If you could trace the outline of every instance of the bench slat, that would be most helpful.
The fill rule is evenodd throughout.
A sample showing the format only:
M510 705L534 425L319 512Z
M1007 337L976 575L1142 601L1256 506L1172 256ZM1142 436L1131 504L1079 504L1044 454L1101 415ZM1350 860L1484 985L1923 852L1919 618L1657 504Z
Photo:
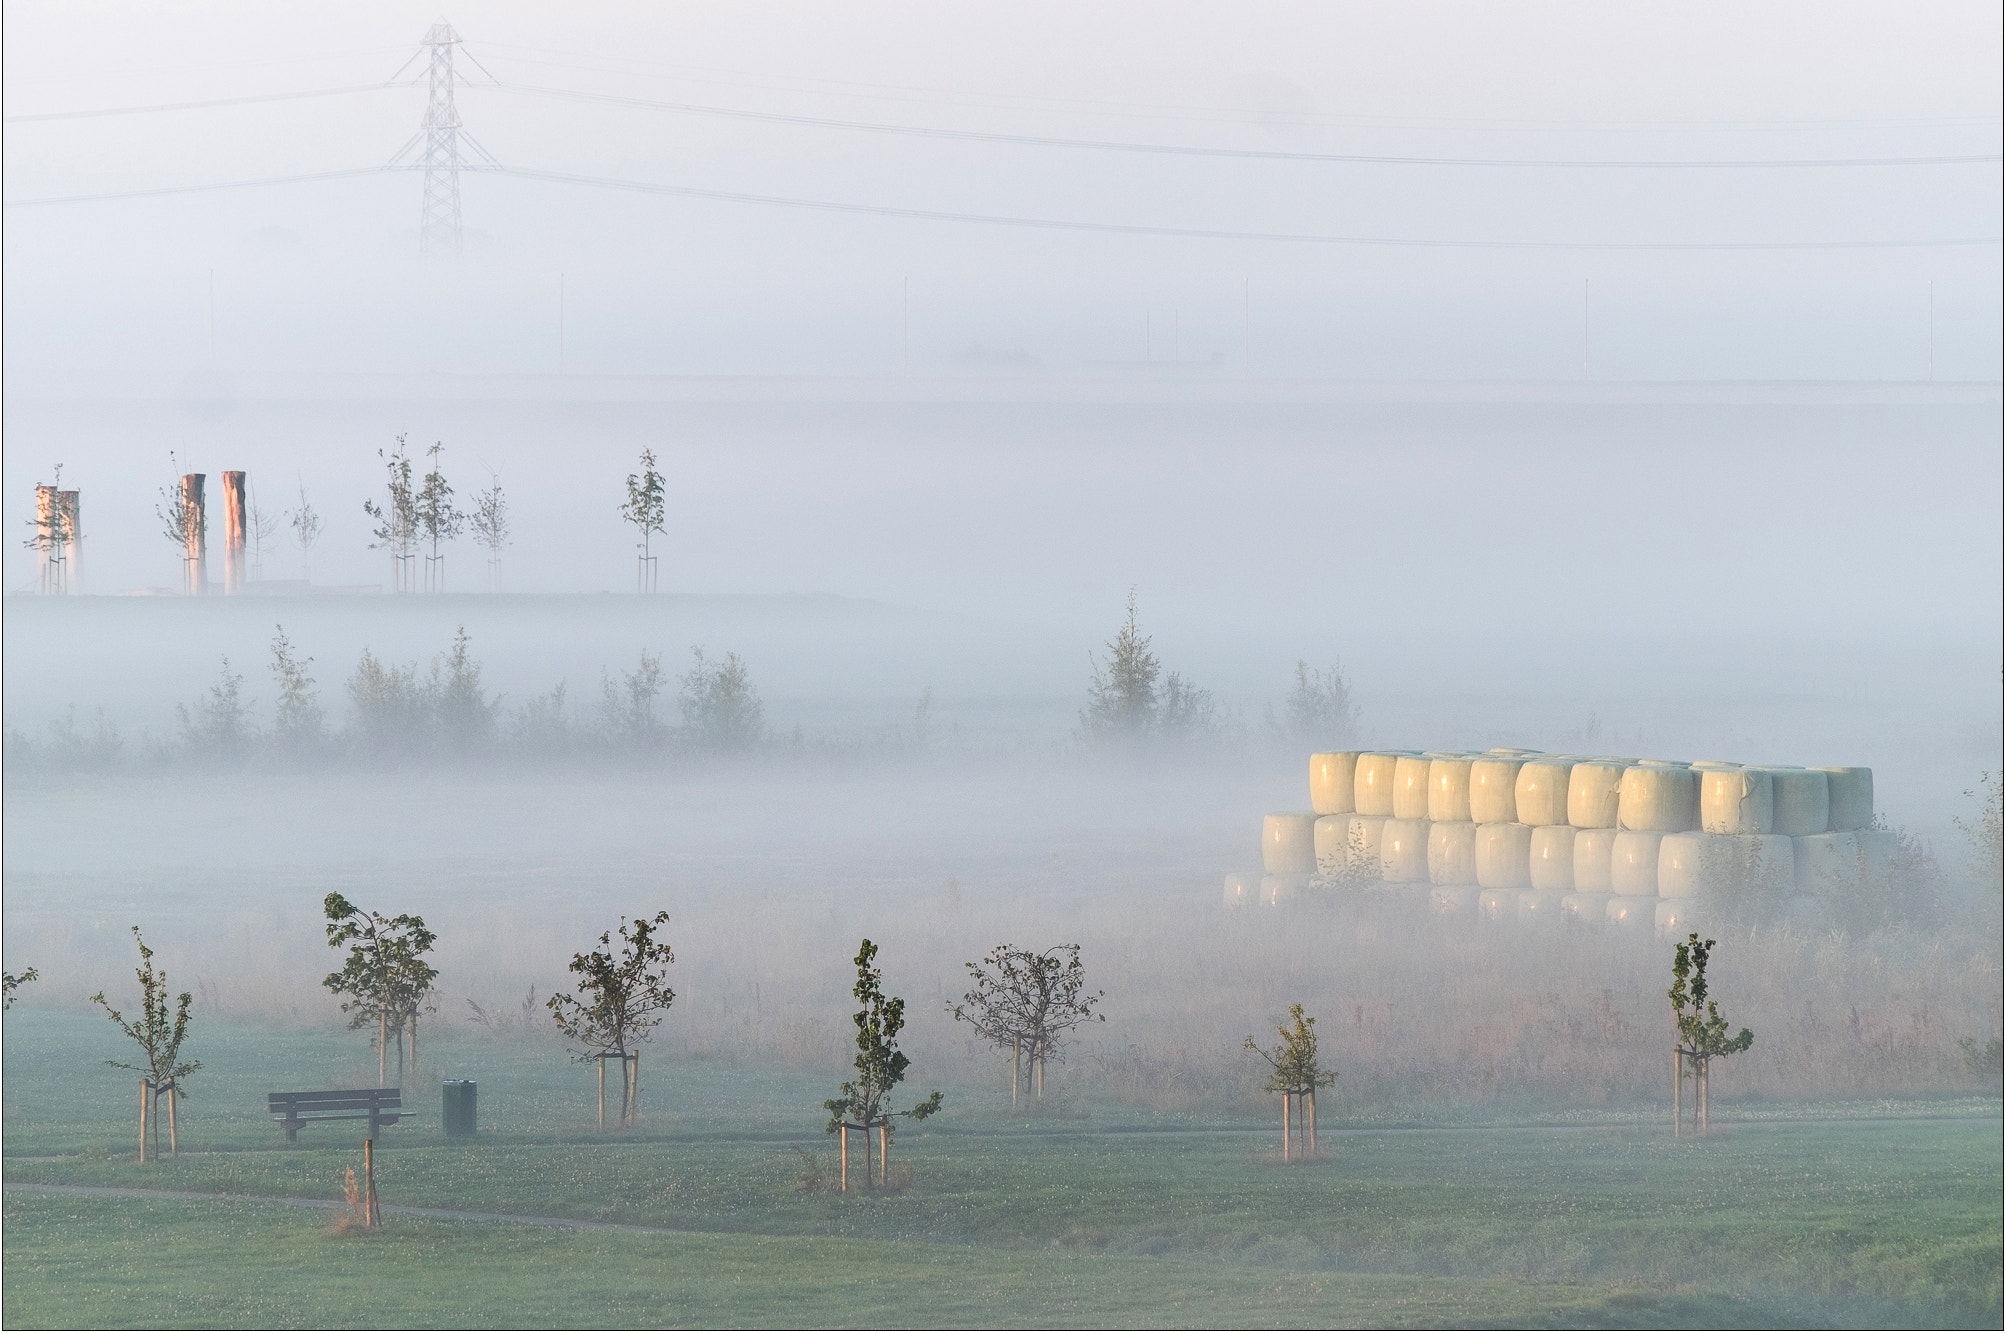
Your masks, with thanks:
M269 1093L267 1097L269 1114L297 1119L304 1115L322 1118L359 1118L338 1114L345 1112L394 1112L401 1108L401 1098L399 1089L361 1089L294 1093Z

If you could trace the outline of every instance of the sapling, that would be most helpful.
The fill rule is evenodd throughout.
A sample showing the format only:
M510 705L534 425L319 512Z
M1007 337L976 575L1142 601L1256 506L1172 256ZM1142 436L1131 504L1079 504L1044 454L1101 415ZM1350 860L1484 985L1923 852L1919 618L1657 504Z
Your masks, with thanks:
M181 1060L179 1055L190 1022L193 994L185 991L177 995L170 1015L167 976L153 965L153 952L145 943L137 926L131 927L142 961L136 972L141 991L140 1010L130 1022L108 1002L102 990L90 997L128 1037L140 1046L146 1063L134 1064L112 1060L106 1064L141 1074L140 1161L147 1161L149 1118L152 1122L151 1151L156 1161L159 1154L158 1098L168 1096L170 1153L178 1155L178 1120L175 1103L186 1095L180 1081L201 1067L199 1062Z
M884 1100L904 1078L910 1059L897 1048L897 1036L903 1025L904 1000L884 994L881 971L872 966L879 947L866 938L854 960L858 976L852 994L863 1007L852 1016L857 1032L853 1065L857 1077L839 1084L839 1096L822 1103L830 1116L825 1132L841 1135L841 1189L847 1191L848 1133L853 1128L864 1132L865 1181L871 1178L871 1131L879 1135L878 1184L889 1184L888 1156L894 1118L923 1120L940 1110L944 1095L938 1090L908 1111L892 1112L885 1109Z
M302 479L299 489L299 507L287 512L287 521L302 552L302 577L310 582L310 552L321 531L323 521L311 505Z
M394 452L378 451L386 466L386 502L382 506L365 499L363 507L366 515L377 523L371 531L371 549L387 550L393 562L393 589L399 593L412 590L410 563L413 558L412 547L418 534L419 522L410 461L406 449L406 435L398 435Z
M413 501L417 532L428 543L429 551L425 558L426 592L441 593L445 590L444 559L440 544L458 537L467 517L452 504L453 489L444 477L440 460L444 445L437 441L427 451L430 466Z
M500 565L502 550L510 543L511 529L507 503L498 474L491 474L491 486L476 493L473 509L467 512L467 520L477 543L486 550L490 593L498 593L501 589Z
M656 456L650 448L641 455L641 472L626 477L626 499L619 508L622 518L638 530L637 590L645 593L658 591L657 558L652 555L652 536L663 534L666 514L664 477L656 469Z
M1318 1088L1334 1084L1337 1073L1320 1068L1314 1018L1307 1017L1300 1003L1289 1006L1290 1024L1276 1029L1283 1042L1271 1052L1260 1048L1251 1035L1245 1039L1244 1048L1257 1054L1271 1067L1271 1074L1262 1090L1283 1096L1283 1161L1316 1155L1316 1128L1315 1095ZM1297 1139L1301 1149L1291 1154L1291 1109L1301 1126Z
M599 1128L605 1129L604 1061L617 1058L622 1070L619 1125L630 1128L638 1113L638 1046L659 1025L677 997L667 983L667 967L675 961L669 942L656 936L670 919L665 910L650 917L622 918L616 930L602 933L597 950L574 955L568 969L578 977L577 995L553 994L546 1003L558 1031L577 1045L574 1062L597 1061L599 1069ZM621 942L616 953L612 941L617 937Z
M415 1072L418 1015L427 1008L437 971L424 960L437 940L419 915L404 914L392 918L359 909L338 892L330 892L323 902L329 948L350 947L342 969L325 977L322 985L336 994L350 997L340 1008L351 1016L350 1029L360 1029L376 1023L380 1086L387 1080L387 1052L393 1032L399 1045L400 1073L405 1059L405 1039L408 1030L412 1066Z
M1061 945L1039 953L1004 944L993 949L980 964L964 964L975 985L959 1003L946 1006L953 1019L967 1023L994 1045L1012 1050L1012 1106L1016 1103L1028 1076L1034 1096L1042 1099L1046 1061L1060 1049L1067 1032L1088 1021L1106 1021L1091 1009L1104 998L1104 992L1086 993L1078 945Z
M1696 1132L1703 1134L1708 1130L1708 1076L1711 1059L1742 1052L1753 1046L1754 1034L1744 1026L1735 1036L1728 1036L1728 1021L1718 1013L1717 1003L1709 998L1706 968L1715 940L1702 941L1696 932L1675 947L1673 969L1674 984L1668 992L1675 1030L1675 1138L1680 1133L1684 1099L1683 1084L1688 1071L1694 1079Z

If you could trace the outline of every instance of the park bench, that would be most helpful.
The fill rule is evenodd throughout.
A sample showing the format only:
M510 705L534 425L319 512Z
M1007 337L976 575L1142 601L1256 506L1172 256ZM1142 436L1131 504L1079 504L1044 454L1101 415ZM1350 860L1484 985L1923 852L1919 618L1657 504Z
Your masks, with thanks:
M375 1140L379 1127L394 1124L400 1119L400 1088L373 1088L267 1094L269 1114L285 1129L288 1142L296 1142L297 1131L306 1124L322 1121L368 1120L367 1140Z

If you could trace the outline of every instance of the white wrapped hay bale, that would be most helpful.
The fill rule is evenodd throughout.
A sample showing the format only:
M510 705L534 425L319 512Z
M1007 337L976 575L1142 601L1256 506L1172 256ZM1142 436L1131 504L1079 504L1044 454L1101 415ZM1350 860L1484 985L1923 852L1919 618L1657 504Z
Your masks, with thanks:
M1786 836L1805 836L1827 832L1830 826L1828 775L1821 771L1782 766L1765 767L1773 788L1773 824L1767 831Z
M1617 827L1621 775L1628 764L1615 760L1599 758L1576 762L1570 772L1567 799L1567 822L1577 828L1592 829Z
M1612 895L1605 906L1605 922L1612 927L1628 930L1647 932L1655 928L1655 911L1658 900L1654 897Z
M1250 907L1259 901L1262 875L1241 872L1227 875L1224 880L1224 905L1229 908Z
M1475 847L1478 885L1488 889L1519 890L1530 887L1530 844L1532 829L1528 826L1515 823L1478 824Z
M1476 849L1477 824L1466 821L1430 822L1427 856L1428 877L1431 883L1440 886L1467 886L1477 884L1476 869Z
M1529 846L1529 884L1534 889L1570 893L1576 890L1574 872L1574 844L1580 831L1567 824L1537 826L1532 831Z
M1494 747L1484 752L1488 756L1521 758L1540 754L1541 752L1534 750L1505 747Z
M1425 883L1429 882L1428 851L1429 827L1426 821L1394 818L1386 821L1382 828L1380 841L1381 877L1389 883Z
M1450 918L1467 918L1476 915L1481 891L1475 885L1436 886L1429 891L1429 909L1432 915Z
M1360 752L1357 758L1354 773L1354 813L1387 817L1393 816L1398 761L1405 752Z
M1772 833L1774 817L1773 781L1770 771L1753 768L1713 768L1697 771L1700 787L1700 823L1704 832L1720 835L1757 835Z
M1838 896L1857 892L1864 882L1865 859L1859 831L1845 831L1793 837L1793 863L1795 886L1800 894L1823 897Z
M1516 822L1535 826L1564 825L1569 823L1568 806L1573 760L1564 756L1543 756L1524 760L1514 783Z
M1787 897L1795 891L1795 862L1794 839L1783 835L1745 835L1734 839L1735 857L1733 863L1734 883L1742 892L1768 899Z
M1660 846L1664 835L1660 833L1619 830L1611 843L1610 890L1617 895L1632 896L1656 896L1658 892L1657 880Z
M1874 814L1872 769L1863 767L1820 767L1812 770L1826 775L1828 788L1828 830L1833 831L1847 831L1867 828L1872 824Z
M1689 898L1662 899L1655 909L1653 917L1654 930L1660 937L1673 940L1685 939L1689 934L1705 932L1706 926L1704 911Z
M1481 889L1478 896L1478 908L1480 917L1492 921L1507 921L1516 919L1517 900L1520 889Z
M1260 901L1263 906L1281 906L1298 900L1306 893L1311 877L1307 875L1269 874L1262 877L1260 891Z
M1312 753L1309 763L1309 778L1312 808L1319 816L1351 814L1355 809L1355 770L1359 751Z
M1519 891L1517 901L1517 913L1520 920L1537 923L1558 922L1563 916L1562 903L1568 895L1553 890L1528 889Z
M1682 765L1645 762L1626 768L1619 787L1618 826L1623 829L1644 832L1674 832L1690 830L1697 826L1697 780L1692 770Z
M1354 814L1349 820L1346 839L1351 854L1350 869L1353 873L1377 873L1379 867L1381 832L1386 821L1386 817Z
M1470 818L1479 825L1517 822L1516 780L1524 760L1517 756L1488 755L1472 761L1469 780Z
M1308 876L1316 871L1314 827L1317 816L1312 812L1283 812L1270 814L1264 819L1263 840L1264 869L1267 874Z
M1661 898L1690 898L1722 880L1731 858L1737 855L1738 849L1733 839L1700 832L1683 832L1663 835L1660 842L1657 872L1657 892Z
M1324 877L1341 877L1352 868L1352 856L1349 838L1351 815L1326 815L1317 817L1313 829L1313 843L1317 875Z
M1576 892L1610 892L1613 844L1620 831L1613 828L1578 828L1573 844L1574 862L1574 885Z
M1424 820L1428 818L1432 759L1424 755L1401 755L1396 762L1394 785L1394 818Z
M1472 822L1470 803L1470 778L1472 759L1468 757L1432 757L1430 764L1428 818L1433 822Z
M1607 902L1613 897L1609 892L1575 892L1563 896L1561 903L1562 918L1586 925L1601 925L1605 919Z

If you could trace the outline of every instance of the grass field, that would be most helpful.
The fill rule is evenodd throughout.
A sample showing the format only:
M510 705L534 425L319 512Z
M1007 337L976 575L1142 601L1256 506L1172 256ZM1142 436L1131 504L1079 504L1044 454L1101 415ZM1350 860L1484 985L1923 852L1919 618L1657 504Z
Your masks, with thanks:
M336 1236L326 1215L257 1198L339 1198L342 1170L360 1162L355 1128L307 1128L294 1148L260 1114L263 1091L374 1075L359 1037L207 1027L180 1159L141 1167L131 1160L131 1077L98 1064L102 1019L18 1008L6 1021L6 1321L9 1326L1117 1325L1676 1326L1998 1326L2001 1312L2001 1131L1998 1101L1727 1107L1711 1141L1672 1142L1653 1114L1596 1108L1595 1123L1327 1125L1323 1161L1283 1167L1268 1125L1227 1115L1171 1116L1067 1096L1046 1116L1012 1116L1001 1088L948 1086L948 1112L894 1146L915 1177L904 1194L847 1197L801 1191L803 1148L831 1164L817 1103L831 1091L817 1074L687 1062L646 1070L646 1125L629 1136L594 1132L590 1078L552 1046L450 1038L435 1043L414 1120L384 1132L377 1170L386 1203L663 1228L657 1234L391 1216L379 1237ZM480 1078L484 1134L474 1143L444 1141L438 1128L436 1077ZM34 1193L33 1184L140 1187L231 1198L107 1197Z

